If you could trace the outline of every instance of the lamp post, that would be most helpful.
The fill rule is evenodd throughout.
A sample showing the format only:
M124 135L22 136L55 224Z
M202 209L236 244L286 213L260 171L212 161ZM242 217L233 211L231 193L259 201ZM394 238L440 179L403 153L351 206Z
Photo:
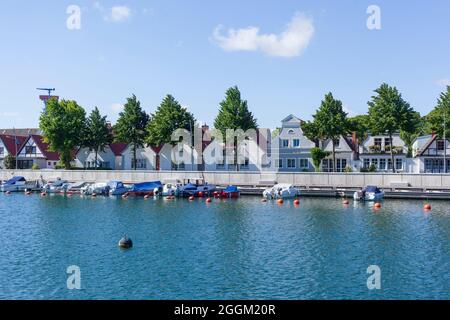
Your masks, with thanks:
M447 173L447 166L446 155L447 149L446 132L446 115L444 111L444 126L443 124L444 131L443 135L444 143L444 173Z

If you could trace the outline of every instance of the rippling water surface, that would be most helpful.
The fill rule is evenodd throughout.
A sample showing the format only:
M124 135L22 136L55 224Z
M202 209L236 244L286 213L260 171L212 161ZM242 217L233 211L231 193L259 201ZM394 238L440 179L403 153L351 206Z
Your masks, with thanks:
M386 200L381 210L374 210L370 204L351 203L347 207L342 205L341 200L303 198L299 207L294 207L291 200L280 206L273 202L261 203L259 198L247 197L236 200L215 200L209 206L199 199L191 203L185 200L89 198L55 196L44 198L16 194L0 196L0 242L2 246L0 257L0 298L5 299L381 299L450 299L450 202L432 202L433 208L428 214L422 210L423 202ZM81 290L68 290L66 268L75 264L81 268ZM381 290L367 290L368 265L378 265L381 269ZM132 250L122 251L117 246L118 241L125 232L135 241Z

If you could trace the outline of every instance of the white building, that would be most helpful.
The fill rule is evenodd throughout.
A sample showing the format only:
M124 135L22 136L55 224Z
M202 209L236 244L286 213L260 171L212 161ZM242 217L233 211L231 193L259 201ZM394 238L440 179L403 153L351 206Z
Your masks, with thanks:
M392 162L390 150L393 148L395 165L396 172L410 172L409 163L406 158L407 152L407 147L402 139L401 139L399 134L394 134L391 141L390 137L385 135L370 135L360 144L359 149L360 166L365 169L369 169L373 164L377 171L385 172L392 171Z
M335 142L335 158L336 162L334 168L336 172L343 172L349 166L353 171L357 171L359 169L358 146L357 147L356 133L351 136L342 136L337 140ZM321 142L321 146L322 150L329 152L330 154L326 159L322 160L321 169L322 172L333 172L333 157L332 153L333 149L332 139L328 139Z
M445 141L446 140L440 138L435 134L431 134L433 135L428 135L419 137L414 141L413 146L413 155L415 159L417 164L417 168L416 172L421 173L445 173L444 164L444 155L445 153L447 163L446 170L447 173L450 172L450 144L449 140Z
M60 159L60 156L58 152L53 152L49 150L48 144L44 142L43 137L39 135L31 135L25 139L25 140L18 152L17 159L19 169L31 169L35 165L42 169L55 169Z
M81 148L76 152L76 156L74 162L75 167L87 169L94 168L104 169L119 170L123 169L122 158L122 153L127 146L125 143L114 143L110 145L105 147L103 151L99 151L97 155L97 166L95 160L95 152L87 148Z
M283 172L306 172L315 170L311 156L311 149L317 145L314 142L305 137L301 128L302 120L291 114L282 120L282 126L279 135L273 138L272 143L271 154L272 164L271 169Z
M1 134L0 137L0 168L4 168L4 158L11 154L15 157L16 155L20 150L21 146L27 138L23 136L18 136L5 134Z

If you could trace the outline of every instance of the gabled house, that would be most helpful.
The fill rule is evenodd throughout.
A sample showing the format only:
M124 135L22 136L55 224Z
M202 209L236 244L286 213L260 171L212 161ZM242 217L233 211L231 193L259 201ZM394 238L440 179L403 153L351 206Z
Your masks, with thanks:
M413 156L417 162L417 168L416 172L421 173L439 173L450 172L450 141L440 138L435 134L422 136L416 139L413 144ZM444 153L446 159L447 165L444 167Z
M82 168L87 169L94 168L116 170L122 170L122 154L128 145L124 143L114 143L104 148L104 151L98 152L97 157L97 166L95 163L95 152L87 148L80 148L77 150L74 162L74 166L78 168Z
M44 142L43 137L39 135L29 135L25 140L18 152L17 156L18 168L21 169L31 169L33 165L37 165L41 169L54 169L57 165L60 159L59 153L50 151L49 150L48 144Z
M4 134L0 134L0 168L4 168L4 158L11 154L15 157L19 151L26 138L25 136L19 136Z
M214 139L208 143L204 142L203 159L204 157L204 171L261 171L271 166L267 162L270 153L271 141L270 129L255 129L255 137L246 137L239 146L238 153L240 157L238 160L238 164L235 164L234 147L226 146L225 142L220 142Z
M407 156L408 149L398 133L397 133L392 136L392 142L389 136L383 135L370 135L359 145L359 151L360 165L362 169L369 169L373 165L377 171L385 172L392 171L393 167L390 150L393 149L396 172L408 172L409 170L406 156Z
M285 172L303 172L314 171L311 155L311 149L317 145L312 141L305 137L301 128L302 120L291 114L282 120L282 124L279 135L273 138L272 142L271 155L272 162L271 169L276 171Z
M357 144L356 133L354 133L350 136L341 135L339 139L335 141L335 158L336 162L334 168L334 172L343 172L348 166L354 171L358 170L357 164L359 159L358 154L358 148ZM330 154L327 158L322 160L321 167L322 172L333 172L333 154L332 156L333 146L331 138L320 142L322 150L329 152Z

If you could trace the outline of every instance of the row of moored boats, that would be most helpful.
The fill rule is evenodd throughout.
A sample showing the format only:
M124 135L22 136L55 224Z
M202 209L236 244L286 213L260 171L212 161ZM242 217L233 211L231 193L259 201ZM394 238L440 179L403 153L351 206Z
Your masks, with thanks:
M231 185L223 189L219 189L215 185L209 184L202 179L187 179L183 181L176 179L172 181L168 181L164 184L159 181L153 181L131 184L127 184L120 181L114 181L94 183L88 182L78 182L74 183L61 179L50 182L33 183L27 182L25 178L20 176L16 176L0 184L0 192L17 192L30 190L38 190L46 194L79 194L84 195L125 196L159 196L182 197L208 197L213 196L217 198L238 198L240 195L240 189L236 186ZM286 199L298 197L301 191L290 184L277 184L263 191L263 197L267 199ZM379 188L372 186L368 186L354 193L354 200L376 201L384 197L384 193Z

